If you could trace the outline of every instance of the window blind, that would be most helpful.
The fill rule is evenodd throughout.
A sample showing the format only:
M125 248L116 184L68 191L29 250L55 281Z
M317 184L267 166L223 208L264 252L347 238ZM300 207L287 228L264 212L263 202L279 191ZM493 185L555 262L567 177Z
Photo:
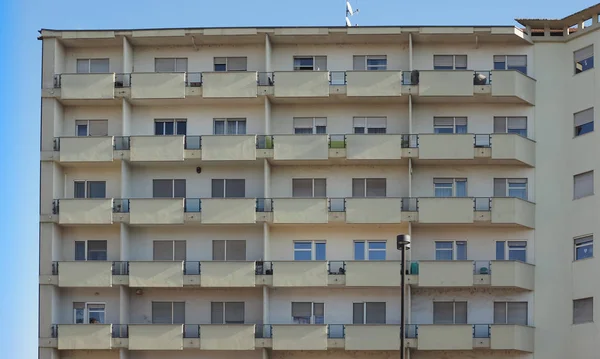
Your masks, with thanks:
M366 70L366 57L364 56L354 56L353 59L353 70L358 71L362 71Z
M386 302L367 302L366 305L366 317L365 324L386 324Z
M434 55L434 67L448 67L452 68L453 66L453 55Z
M574 114L574 120L575 126L580 126L590 122L593 122L594 118L594 110L595 109L591 108Z
M584 48L576 51L574 53L574 58L575 62L579 62L594 56L593 55L593 44L589 46Z
M580 174L574 176L574 198L579 198L587 196L593 194L594 190L594 185L593 181L594 181L593 171Z
M244 302L225 302L225 323L233 323L240 324L244 323L245 311Z
M364 324L364 303L353 303L353 324Z
M573 300L573 324L577 324L581 323L592 322L593 320L593 298L592 297L586 298L581 299Z

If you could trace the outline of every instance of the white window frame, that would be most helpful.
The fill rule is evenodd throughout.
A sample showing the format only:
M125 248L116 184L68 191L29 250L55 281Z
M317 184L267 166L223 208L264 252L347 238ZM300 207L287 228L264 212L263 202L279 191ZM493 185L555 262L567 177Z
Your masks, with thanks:
M510 134L515 132L513 132L508 131L512 129L511 125L511 120L515 120L524 119L525 121L525 126L524 131L525 129L526 136L522 137L528 138L527 133L528 135L528 120L526 116L494 116L493 120L495 125L496 120L499 120L504 122L504 132L495 132L494 130L494 133L503 133Z
M99 180L90 180L74 179L73 182L73 197L74 199L78 198L79 199L90 199L88 191L88 182L103 182L105 186L105 197L106 199L107 181ZM84 197L75 197L76 193L75 194L75 189L76 183L84 183ZM98 198L99 200L98 196L93 198Z
M211 197L212 198L246 198L247 194L246 187L246 179L244 178L214 178L212 179L211 180L211 196L212 196L212 190L213 192L212 184L213 186L213 181L223 181L223 195L222 197ZM231 197L227 196L227 181L231 181L233 180L243 180L244 186L244 197Z
M525 58L525 66L526 72L523 74L527 75L528 69L528 60L527 55L521 54L516 54L511 55L493 55L493 59L494 67L495 69L495 64L497 63L496 58L497 57L503 57L504 59L504 69L502 70L517 70L513 68L509 69L508 66L508 61L509 57L520 57Z
M435 257L437 261L437 254L438 250L446 252L449 251L452 253L452 259L450 260L457 260L458 254L458 245L456 245L460 243L464 244L465 249L467 258L460 260L468 260L468 244L466 240L435 240L434 242ZM452 248L442 248L438 249L437 246L438 243L450 243L452 244Z
M76 60L76 73L81 74L85 74L104 73L110 73L110 59L108 58L79 58L77 59ZM108 72L91 72L91 61L93 60L106 60L108 65ZM80 61L87 61L87 72L79 72L78 69L79 71L78 65Z
M434 70L468 70L468 55L464 54L434 54L433 60L433 64ZM435 69L435 60L436 56L452 56L453 62L452 69ZM464 56L465 58L465 68L461 68L457 69L456 66L456 60L457 56Z
M316 260L317 250L316 251L317 244L324 244L325 246L325 256L327 257L327 247L326 240L297 240L293 241L293 255L294 261L296 261L295 256L296 252L310 252L311 256L311 260ZM310 243L312 248L308 249L296 249L295 245L298 243ZM318 259L321 260L326 260L327 258L324 259ZM302 260L296 260L299 261L304 261Z
M387 197L387 178L383 177L385 178L352 178L352 183L356 180L360 180L363 182L363 186L364 196L362 197L354 197L357 198L383 198ZM369 181L367 180L384 180L385 185L384 189L386 193L382 196L369 196L367 195L368 191L367 184Z
M591 58L592 60L594 57L594 51L593 44L586 46L574 51L573 53L573 57L574 73L576 75L580 73L582 73L592 69L595 67L595 63L592 67L585 70L582 69L582 70L578 72L578 63L582 61L585 61ZM590 47L592 47L592 56L590 57L585 58L580 61L576 61L577 53L584 50L585 50Z
M594 107L590 107L581 111L579 111L573 114L574 134L574 138L575 138L594 132L594 128L591 131L579 134L577 132L577 128L591 123L593 128L595 126L595 116ZM592 117L591 121L585 122L580 125L577 125L577 115L583 114L587 112L590 111L591 113L591 117Z
M451 128L452 130L452 134L464 134L468 133L468 117L464 116L434 116L433 121L433 132L436 133L435 130L439 128ZM465 119L465 123L466 131L465 133L458 133L457 130L457 119L461 119L459 120ZM436 119L442 119L445 118L452 118L452 125L436 125L435 123ZM439 133L442 134L450 134L448 133ZM463 125L458 125L461 126Z
M319 57L324 57L325 59L326 65L327 63L327 56L325 55L296 55L298 56L293 56L292 65L294 71L327 71L327 68L323 69L315 69L316 63L316 58ZM312 70L304 69L301 67L296 67L295 63L296 59L310 59L308 58L312 59Z
M594 238L593 234L588 234L580 236L574 238L574 261L578 261L595 258L594 257L593 251L594 243ZM582 258L578 258L577 253L577 249L582 248L584 247L591 247L592 251L592 255L589 257ZM577 243L578 240L586 240L579 243Z
M356 258L356 243L363 243L364 248L363 259L365 261L369 261L369 255L371 251L376 252L383 252L384 254L385 260L387 260L387 240L354 240L353 243L354 258ZM371 249L370 246L371 243L381 243L385 244L383 249L379 248L375 248Z
M75 121L75 136L78 137L99 137L108 136L108 119L78 119L76 120ZM90 122L106 122L107 126L107 134L105 135L90 135ZM84 136L80 136L78 130L79 126L82 126L82 124L77 122L85 122L86 130L86 135Z
M175 246L176 242L183 242L185 245L184 257L186 257L182 260L185 261L187 257L187 241L185 240L174 240L168 239L164 240L162 239L152 240L153 257L154 257L155 243L158 242L171 242L172 250L172 261L182 261L180 260L175 258L176 251L176 247Z
M493 315L495 318L495 307L496 303L504 303L505 309L504 308L505 314L504 323L495 323L495 321L494 320L494 324L507 324L511 325L508 322L509 313L508 310L508 304L511 303L526 303L526 307L527 311L526 316L526 323L529 323L530 305L528 301L520 301L516 300L518 301L494 301L493 304Z
M213 121L213 135L243 135L247 134L247 119L245 118L214 118ZM224 129L223 134L217 134L216 131L216 126L217 122L223 122ZM229 123L231 122L235 123L235 133L230 133L229 130ZM245 132L242 134L239 133L240 122L244 122L245 126Z
M468 301L464 300L465 301L452 301L434 300L432 303L432 311L434 324L444 325L445 324L464 324L468 323ZM441 303L445 304L452 303L452 313L453 317L452 319L452 323L435 323L435 303ZM457 323L456 320L456 303L465 303L466 307L465 309L466 318L465 323Z
M389 304L385 301L378 302L376 301L371 301L369 302L353 302L352 304L354 310L354 305L357 304L362 304L363 306L362 324L367 324L366 320L367 314L367 304L370 303L384 303L384 323L382 324L387 324L387 317L388 311L387 304Z
M106 302L81 302L79 303L84 303L83 315L83 319L84 323L78 323L76 322L77 318L77 310L79 309L73 308L73 323L76 324L90 324L89 321L89 306L92 305L103 305L104 307L104 322L106 322L107 311L106 308ZM108 324L106 323L95 323L98 324ZM74 303L78 303L73 301L72 306Z
M246 316L246 302L242 301L220 301L212 302L211 300L211 323L212 321L212 305L215 304L221 304L223 317L222 318L222 324L245 324ZM227 303L233 304L234 303L242 303L244 308L243 315L244 317L242 322L236 321L230 322L226 321L226 317L227 317L226 313Z
M151 198L186 198L187 194L187 181L188 180L179 178L174 179L154 178L156 179L152 179L153 193L153 197ZM154 182L155 180L166 181L171 181L171 197L154 197ZM185 196L183 197L175 197L175 188L174 184L176 180L178 181L182 181L184 182L184 186Z
M324 324L325 310L324 302L290 302L293 303L310 303L311 305L311 315L309 321L311 323L302 323L298 320L295 318L306 318L304 317L297 317L293 316L293 304L291 304L292 323L295 324ZM316 317L315 314L315 305L319 305L319 304L323 306L323 323L317 323Z
M231 241L240 241L240 240L245 242L246 253L245 257L247 257L248 245L246 239L213 239L211 242L211 251L213 251L215 241L223 241L224 243L224 248L223 255L224 253L224 258L223 260L217 259L211 259L214 261L230 261L234 259L228 259L227 247L228 249L227 243Z
M171 324L180 324L178 323L174 323L174 304L177 303L183 303L184 313L184 320L185 322L186 306L186 301L182 301L164 300L166 301L160 300L152 300L150 306L151 316L150 314L151 319L151 323L154 323L153 310L153 306L152 308L153 303L170 303L171 305Z
M242 72L247 71L248 61L247 57L243 56L216 56L214 57L213 58L213 70L216 72ZM229 67L229 60L232 59L245 59L245 63L246 65L244 69L242 70L230 70ZM225 71L217 71L215 68L216 65L221 65L224 63L217 63L217 59L224 59Z
M326 134L327 132L327 117L294 117L292 122L293 128L293 133L297 135L296 130L298 128L309 128L307 127L297 127L296 124L296 120L301 120L312 119L312 134ZM325 132L323 133L318 133L317 131L317 127L325 127ZM325 121L324 122L325 125L320 125L321 121ZM300 135L302 134L297 134Z
M363 63L364 70L354 70L357 71L386 71L387 69L387 55L354 55L353 58L353 64L357 57L362 57L364 60L364 65ZM383 65L369 65L369 60L385 60L385 64Z
M175 73L188 72L189 60L187 57L155 57L154 60L154 72L163 73ZM174 63L174 71L162 72L160 72L156 71L156 60L159 60L157 59L164 60L172 60ZM177 60L182 60L185 59L186 61L186 69L182 70L178 69L177 66Z
M87 260L93 261L89 259L88 258L88 242L91 241L102 241L106 242L106 256L108 261L108 242L109 241L100 239L90 240L80 240L78 239L74 241L74 245L75 247L78 242L84 242L84 255L85 259L83 260L79 260L75 259L75 261L89 261ZM97 260L92 260L95 261L99 261ZM75 258L75 254L74 252L74 256ZM76 249L76 248L77 247L73 248Z
M383 128L384 131L380 133L383 134L387 133L387 116L372 116L368 117L353 117L353 134L370 134L368 129L375 129L375 128L379 129ZM378 126L372 123L377 119L378 120L384 119L384 123L383 127ZM357 133L355 128L362 128L364 129L362 133ZM374 134L379 134L378 132Z
M154 128L155 136L183 136L178 134L177 133L177 125L180 123L185 123L186 125L186 135L187 133L187 119L183 118L157 118L155 119L154 120ZM166 123L173 123L173 134L169 135L165 134L166 130ZM163 134L156 134L156 124L158 123L162 123L162 130Z
M525 254L525 263L527 263L528 255L527 251L528 251L528 240L495 240L494 242L496 250L497 250L498 243L502 242L503 244L504 259L503 260L507 261L511 260L510 255L511 251L523 251ZM524 247L516 244L519 243L524 243L525 245Z
M292 178L292 197L297 198L322 198L320 197L315 197L315 180L323 180L325 183L325 196L323 197L327 197L327 179L325 178ZM294 180L310 180L311 182L311 196L309 197L295 197L293 196L294 188Z
M441 180L452 181L451 185L452 187L452 195L448 197L439 197L435 196L438 198L444 198L457 197L457 188L456 183L459 182L465 182L465 191L466 196L464 197L458 197L460 198L464 198L468 197L468 179L466 178L449 178L435 177L437 178L433 178L434 196L437 188L436 185L439 184L447 184L449 183L442 182L436 183L436 180ZM449 187L440 187L446 189Z
M587 171L583 172L573 175L573 199L576 200L583 198L586 198L595 195L594 176L595 175L594 170L590 170L592 171ZM591 173L592 179L592 188L591 192L580 196L576 196L576 191L575 187L576 181L576 177L588 174Z

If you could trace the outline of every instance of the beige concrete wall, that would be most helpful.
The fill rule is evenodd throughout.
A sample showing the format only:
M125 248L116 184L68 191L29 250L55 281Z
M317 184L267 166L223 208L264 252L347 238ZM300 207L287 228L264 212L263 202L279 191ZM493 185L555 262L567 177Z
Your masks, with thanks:
M41 138L40 147L41 151L54 151L54 137L62 136L61 129L64 117L64 112L62 104L57 99L51 98L42 98L41 103Z
M111 349L111 324L62 324L58 326L58 350L92 350Z
M183 263L180 261L129 261L129 285L134 288L139 287L183 287Z
M107 120L108 124L108 136L118 136L123 135L123 121L122 106L111 103L103 106L64 106L63 116L60 116L60 120L57 127L58 132L56 136L64 136L68 137L77 135L76 130L76 120ZM44 136L48 132L43 132Z
M354 159L358 160L369 159L367 160L390 159L401 159L402 143L402 135L346 135L346 147L347 151L346 158L350 160Z
M112 224L112 199L60 199L59 222L61 224Z
M94 225L88 226L65 226L61 228L57 225L56 228L61 230L55 236L58 246L54 259L60 261L75 261L75 242L82 240L107 240L107 261L119 261L121 257L120 238L120 230L119 226Z
M256 223L256 200L253 198L241 199L229 198L225 199L210 198L206 199L203 199L201 203L202 207L202 223L211 224L235 224Z
M274 223L328 223L328 202L326 198L275 198L273 201L273 219Z
M516 198L492 198L492 223L512 223L522 225L529 228L535 228L535 204Z
M432 96L442 96L446 97L463 96L473 96L473 71L467 70L438 70L434 71L420 71L419 82L419 96L427 97Z
M419 261L419 287L471 287L474 283L474 266L472 261Z
M275 76L274 95L277 97L329 97L329 73L325 71L276 71Z
M389 286L396 287L400 286L400 273L401 273L399 261L346 261L346 286L369 287L384 287Z
M492 96L507 97L516 97L530 104L535 104L535 100L536 80L526 76L515 70L511 70L509 71L492 71Z
M204 72L202 75L202 95L206 98L246 98L257 97L257 72Z
M515 350L527 352L534 352L534 327L529 327L517 325L491 325L491 336L490 346L492 350Z
M273 287L292 287L296 286L311 287L327 286L328 281L327 262L323 261L294 261L288 262L278 261L273 263Z
M328 135L276 135L273 137L274 147L274 160L325 160L329 158L328 141Z
M400 328L396 325L345 325L345 350L399 350L400 346Z
M183 326L180 324L174 324L170 325L164 324L154 324L150 325L129 325L129 350L183 350Z
M55 180L55 185L59 185L62 189L61 192L64 191L64 197L71 199L74 197L74 181L104 181L106 184L106 198L119 198L121 194L121 179L119 167L109 163L102 164L98 163L91 166L66 166L62 168L62 178L59 180Z
M134 73L131 74L131 99L154 99L177 98L185 98L185 73Z
M420 223L443 223L447 224L470 223L474 221L474 206L473 198L459 198L456 197L452 198L419 198L419 215L418 219Z
M358 96L401 96L402 84L402 71L346 71L347 91L347 96L351 97Z
M60 140L60 162L105 162L113 160L113 137L62 137Z
M201 264L201 283L202 287L255 287L255 262L223 261L203 261Z
M206 161L217 160L215 161L230 160L243 160L252 161L256 160L256 135L233 135L229 136L225 135L218 135L216 136L202 136L202 160Z
M495 134L491 136L492 152L491 159L515 159L524 163L530 166L535 166L536 151L535 142L515 134Z
M421 134L419 137L419 159L445 159L449 160L472 159L474 158L474 136L471 134Z
M273 343L273 350L327 350L327 325L273 325L272 329Z
M104 46L100 47L65 47L64 58L65 73L76 73L77 69L77 59L104 58L108 58L109 62L109 72L114 73L119 73L124 72L123 67L123 47Z
M491 285L494 287L516 287L530 290L534 290L535 271L535 266L533 265L516 261L492 261L491 270Z
M168 198L137 198L133 199L130 199L130 224L182 224L184 221L184 212L183 199L177 198L172 199Z
M346 223L401 223L401 218L402 198L346 198Z
M114 98L114 88L115 76L113 72L108 74L61 74L61 99L110 99Z
M79 261L77 262L59 262L59 269L58 284L62 287L107 287L112 286L112 262L106 261Z
M473 350L472 329L472 325L419 325L418 343L417 350Z
M105 323L119 323L120 301L120 294L118 286L113 287L106 287L86 288L82 287L76 288L58 288L56 301L56 305L53 309L54 320L53 324L63 324L74 323L73 302L96 303L105 304Z
M254 325L200 325L200 349L207 350L255 350Z
M130 161L183 161L184 157L184 136L132 136L130 139Z

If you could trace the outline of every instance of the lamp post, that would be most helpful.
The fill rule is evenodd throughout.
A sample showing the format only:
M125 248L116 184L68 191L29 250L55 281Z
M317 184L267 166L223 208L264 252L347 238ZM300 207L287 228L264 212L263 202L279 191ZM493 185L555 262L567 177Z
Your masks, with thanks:
M401 313L400 336L400 359L405 359L405 351L404 347L405 339L405 280L406 272L405 267L406 250L410 248L410 236L401 234L397 236L397 249L401 251Z

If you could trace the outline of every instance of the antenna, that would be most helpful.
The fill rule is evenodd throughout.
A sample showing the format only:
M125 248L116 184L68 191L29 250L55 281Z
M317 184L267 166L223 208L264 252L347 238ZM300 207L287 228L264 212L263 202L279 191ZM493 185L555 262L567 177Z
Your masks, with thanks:
M350 20L350 17L358 13L359 11L359 9L353 10L349 0L345 0L345 6L346 14L345 18L346 26L351 28L352 24Z

